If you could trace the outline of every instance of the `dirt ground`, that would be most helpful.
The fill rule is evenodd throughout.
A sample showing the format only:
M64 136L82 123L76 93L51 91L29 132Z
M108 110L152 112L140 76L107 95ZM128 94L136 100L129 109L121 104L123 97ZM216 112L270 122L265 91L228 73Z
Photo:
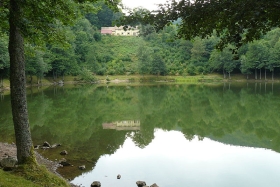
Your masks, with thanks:
M17 153L16 146L15 144L11 144L5 143L0 142L0 160L8 156L14 157L16 158ZM54 173L60 177L61 177L60 175L56 170L59 166L58 162L54 162L46 159L40 155L40 154L35 151L36 159L39 165L45 165L46 167L49 171ZM72 187L76 187L76 185L71 184Z

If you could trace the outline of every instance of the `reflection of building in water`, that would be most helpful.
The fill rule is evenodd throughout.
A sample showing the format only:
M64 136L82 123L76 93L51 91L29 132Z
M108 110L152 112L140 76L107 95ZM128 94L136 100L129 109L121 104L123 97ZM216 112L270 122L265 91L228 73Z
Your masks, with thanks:
M104 123L102 124L103 128L103 129L107 129L124 130L140 130L140 120L127 120L125 121L118 121L110 123Z

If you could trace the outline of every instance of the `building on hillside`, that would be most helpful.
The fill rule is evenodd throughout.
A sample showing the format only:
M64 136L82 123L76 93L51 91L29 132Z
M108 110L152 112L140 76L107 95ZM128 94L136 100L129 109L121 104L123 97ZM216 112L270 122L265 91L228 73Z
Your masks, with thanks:
M122 36L138 36L139 34L139 29L136 27L128 27L128 29L126 30L123 29L123 26L119 27L115 27L117 26L113 27L101 27L101 34L107 35Z

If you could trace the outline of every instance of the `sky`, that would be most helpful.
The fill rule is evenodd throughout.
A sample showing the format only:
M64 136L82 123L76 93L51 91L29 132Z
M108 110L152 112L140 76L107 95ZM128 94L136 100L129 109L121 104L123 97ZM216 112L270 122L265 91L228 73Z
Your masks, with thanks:
M122 2L126 7L131 8L142 7L150 10L154 10L158 8L157 7L155 4L163 4L167 1L165 0L122 0Z

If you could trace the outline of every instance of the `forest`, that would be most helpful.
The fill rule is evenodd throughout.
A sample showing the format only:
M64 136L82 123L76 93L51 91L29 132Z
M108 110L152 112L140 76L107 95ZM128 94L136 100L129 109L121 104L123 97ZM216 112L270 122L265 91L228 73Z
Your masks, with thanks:
M26 75L31 79L36 76L38 84L44 76L52 77L55 81L58 77L63 80L66 75L77 76L79 80L90 81L94 81L94 75L128 75L132 74L147 75L179 75L184 76L202 74L209 74L215 72L223 74L224 78L231 78L231 73L245 74L247 78L254 79L273 80L275 75L279 74L280 60L280 28L274 28L260 39L242 46L237 51L233 50L234 46L229 45L221 51L215 48L218 43L219 38L214 34L206 39L202 39L198 37L192 40L185 40L177 37L178 27L176 22L168 26L157 32L152 25L138 25L140 32L139 36L121 36L101 35L100 31L101 27L115 26L115 21L123 15L121 12L115 12L102 2L96 3L101 8L95 13L88 13L81 17L71 26L63 26L58 22L56 26L60 28L66 35L66 41L62 42L52 43L43 42L38 46L29 41L25 43ZM8 35L2 33L0 40L0 85L2 85L3 79L9 77Z

